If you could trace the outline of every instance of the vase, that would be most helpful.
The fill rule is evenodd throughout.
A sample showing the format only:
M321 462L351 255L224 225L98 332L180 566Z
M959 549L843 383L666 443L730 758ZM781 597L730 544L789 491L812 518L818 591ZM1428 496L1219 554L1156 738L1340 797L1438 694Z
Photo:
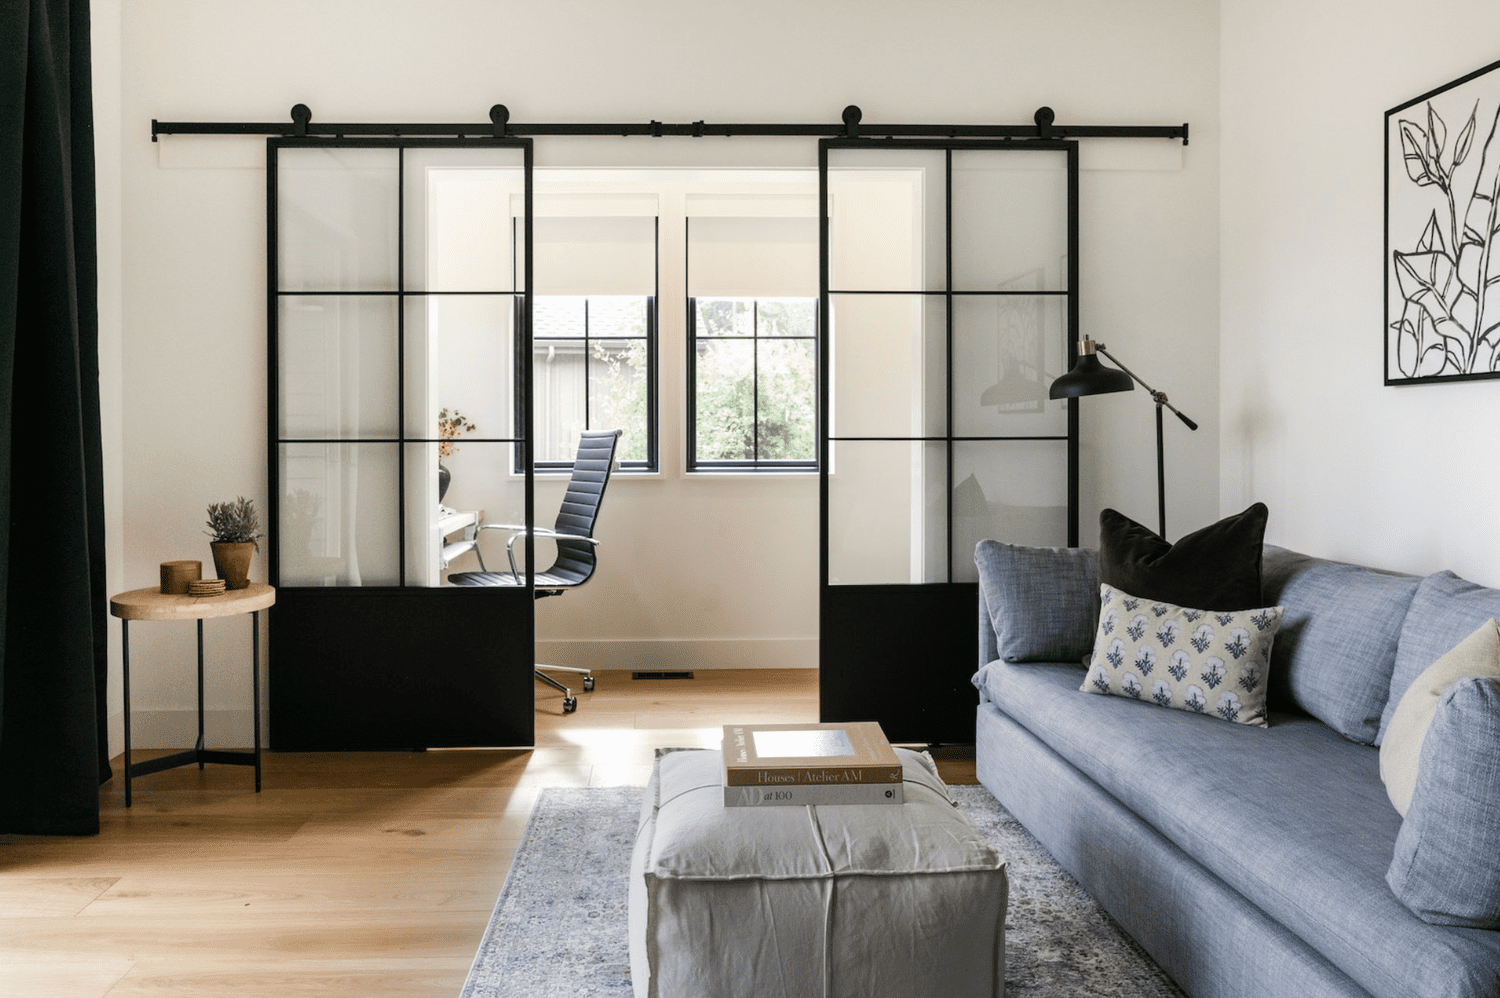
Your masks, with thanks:
M255 542L211 542L211 547L216 575L224 580L228 590L245 589L249 584L248 574L251 562L256 546Z
M447 468L439 461L438 468L438 494L439 502L441 503L448 489L451 479L451 474Z

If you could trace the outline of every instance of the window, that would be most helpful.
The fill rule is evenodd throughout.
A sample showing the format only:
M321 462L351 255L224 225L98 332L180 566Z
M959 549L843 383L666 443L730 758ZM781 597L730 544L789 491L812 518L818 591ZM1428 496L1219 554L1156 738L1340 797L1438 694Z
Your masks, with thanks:
M604 296L536 296L533 300L533 340L530 352L533 371L535 465L540 471L570 468L582 429L623 428L618 457L622 468L656 469L652 376L655 338L655 301L651 295L608 295ZM524 347L517 347L517 357L527 356Z
M691 387L689 422L689 469L817 469L817 425L816 412L818 307L816 298L756 298L700 297L689 300L689 383Z
M516 335L513 357L517 377L530 362L532 378L533 462L539 472L563 472L571 469L581 430L623 429L617 453L621 468L638 471L657 470L657 348L658 200L655 195L573 192L540 195L534 226L531 343ZM518 405L514 416L519 426L527 413Z

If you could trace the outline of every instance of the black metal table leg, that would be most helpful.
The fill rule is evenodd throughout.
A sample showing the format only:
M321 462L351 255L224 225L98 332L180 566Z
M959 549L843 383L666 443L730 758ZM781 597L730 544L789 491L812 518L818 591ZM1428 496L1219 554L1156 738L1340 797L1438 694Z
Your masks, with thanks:
M131 731L130 708L130 668L129 619L122 619L122 667L123 689L124 739L123 767L124 771L125 801L126 808L132 807L131 785Z
M253 611L252 616L252 670L253 722L255 790L258 794L261 789L261 724L260 715L261 711L258 672L258 665L260 656L259 611Z
M201 755L205 747L204 694L204 656L203 621L200 617L196 622L197 626L197 702L198 722L197 739L195 745L195 752L199 753L198 767L201 772L204 768L204 762Z

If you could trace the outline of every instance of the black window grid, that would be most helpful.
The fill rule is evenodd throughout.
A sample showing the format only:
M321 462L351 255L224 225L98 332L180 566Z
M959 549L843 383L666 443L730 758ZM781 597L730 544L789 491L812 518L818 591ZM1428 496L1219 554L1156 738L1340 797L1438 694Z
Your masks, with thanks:
M819 359L822 321L819 300L809 296L805 298L813 307L813 334L806 336L765 335L760 334L760 307L762 302L774 300L805 300L803 296L762 296L702 296L703 299L733 298L752 302L752 330L749 335L729 336L700 336L697 330L699 296L689 296L687 303L687 398L686 415L689 471L773 471L816 472L819 467L820 432L817 423L817 395L820 382ZM700 343L735 341L752 343L753 459L699 459L697 434L698 356ZM760 379L760 343L774 341L811 343L813 366L812 378L813 392L810 432L815 456L805 460L782 460L761 458Z
M407 444L441 444L444 440L406 432L406 301L417 298L476 295L511 298L519 335L528 336L527 307L532 280L531 241L533 147L531 139L501 137L462 141L424 137L352 137L338 135L329 139L268 138L266 143L267 281L267 339L268 537L267 559L271 584L281 587L280 545L282 492L281 453L286 446L320 445L350 447L395 446L397 516L395 520L397 563L395 588L425 590L430 587L412 585L409 578L407 548ZM388 148L396 154L396 287L387 289L283 289L279 252L279 153L282 148ZM406 162L408 149L515 148L523 152L525 218L513 220L514 241L526 250L523 264L513 263L511 290L443 291L408 289L406 275ZM396 302L396 434L392 436L299 436L282 434L280 423L281 391L279 355L279 302L282 297L386 297ZM466 436L465 443L508 444L519 455L528 454L531 446L531 381L529 369L516 377L515 395L522 417L515 422L512 436ZM533 474L525 472L524 518L529 525L534 519ZM533 540L528 532L524 548L525 573L528 581L535 571Z
M590 360L594 343L626 343L644 341L647 360L646 377L646 439L647 455L645 459L619 460L619 470L652 473L658 469L657 397L658 368L656 295L645 295L645 336L593 335L590 317L590 296L569 296L584 298L584 335L580 337L538 337L533 330L529 344L523 330L527 327L518 320L515 324L516 338L514 354L518 378L521 368L534 364L536 342L540 339L553 340L567 339L581 345L584 361L584 429L612 429L593 425ZM535 460L534 470L545 473L571 472L572 460ZM519 474L524 470L518 453L513 469ZM523 419L518 400L516 419L518 426ZM537 404L545 404L544 400L538 399Z

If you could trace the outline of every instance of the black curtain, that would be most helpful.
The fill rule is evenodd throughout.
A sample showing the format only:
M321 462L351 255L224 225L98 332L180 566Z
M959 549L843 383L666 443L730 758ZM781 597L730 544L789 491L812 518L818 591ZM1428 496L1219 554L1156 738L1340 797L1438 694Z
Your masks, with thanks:
M106 733L107 623L98 359L96 210L90 60L90 14L87 0L0 0L0 326L0 833L95 834L99 829L99 784L110 776Z

